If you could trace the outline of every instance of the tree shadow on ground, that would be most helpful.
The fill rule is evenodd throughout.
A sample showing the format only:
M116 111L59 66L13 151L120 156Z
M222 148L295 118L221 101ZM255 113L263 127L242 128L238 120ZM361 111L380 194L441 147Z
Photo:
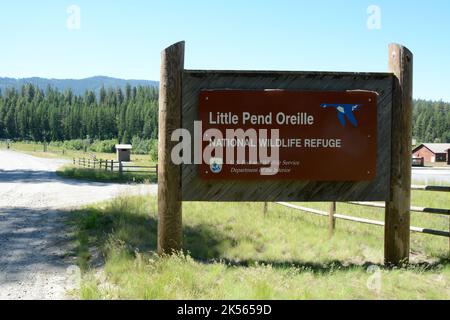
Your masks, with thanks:
M44 208L34 209L22 207L1 207L0 212L0 283L21 281L26 277L32 274L33 270L40 269L45 267L66 269L74 263L74 259L69 253L73 248L74 239L66 229L66 220L69 212Z
M23 184L27 183L31 184L50 183L54 182L77 186L80 185L102 186L106 184L113 183L121 184L140 183L146 182L153 183L157 183L157 178L154 173L144 174L140 173L126 172L122 174L118 172L113 172L96 169L86 169L73 168L56 172L52 171L20 169L14 170L6 170L0 169L0 183L17 184Z

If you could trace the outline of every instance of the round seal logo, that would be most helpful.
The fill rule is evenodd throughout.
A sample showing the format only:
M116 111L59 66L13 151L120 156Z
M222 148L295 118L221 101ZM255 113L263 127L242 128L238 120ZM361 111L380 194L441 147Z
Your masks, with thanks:
M210 161L210 169L212 173L217 173L221 172L223 163L223 160L220 158L211 158Z

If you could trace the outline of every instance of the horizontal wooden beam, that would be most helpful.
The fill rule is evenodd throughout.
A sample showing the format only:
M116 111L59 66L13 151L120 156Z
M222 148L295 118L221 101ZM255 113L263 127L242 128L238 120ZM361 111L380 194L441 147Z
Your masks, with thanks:
M416 190L433 191L437 191L450 192L450 186L436 186L418 185L412 185L411 188L411 190Z
M186 69L182 72L185 74L196 74L200 75L205 74L214 74L246 76L253 75L263 76L284 75L303 75L320 76L351 77L376 78L374 79L387 78L392 78L393 74L389 72L344 72L322 71L290 71L262 70L196 70Z
M440 236L446 237L450 237L450 232L438 230L429 229L417 227L411 226L410 229L411 231L416 232L423 233Z
M433 208L425 207L411 206L409 211L415 212L419 212L430 213L435 214L450 215L450 209ZM359 202L353 201L347 203L351 204L370 207L385 208L385 204L384 203L374 202Z
M386 224L382 221L350 216L341 214L334 214L334 218L338 219L361 223L380 226L384 226ZM277 204L290 208L297 210L315 214L316 215L324 216L328 216L328 213L325 211L299 206L284 202L274 202ZM413 232L422 233L440 236L446 237L450 237L450 232L438 230L429 229L425 228L410 226L410 231Z

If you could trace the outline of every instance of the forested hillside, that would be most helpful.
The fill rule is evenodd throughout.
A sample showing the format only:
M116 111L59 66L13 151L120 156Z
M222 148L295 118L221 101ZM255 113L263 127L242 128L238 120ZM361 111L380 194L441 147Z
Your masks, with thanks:
M413 136L417 141L419 143L423 142L450 143L450 103L446 103L441 101L435 101L417 100L414 102L413 117Z
M104 76L96 76L82 79L52 79L36 77L16 79L17 78L6 78L0 77L0 90L5 92L7 88L15 88L19 90L26 84L32 84L42 90L44 90L49 86L62 92L69 89L76 95L83 95L87 90L94 91L98 95L102 87L109 88L115 88L119 87L123 90L125 90L127 84L134 86L147 86L158 87L159 83L156 81L127 79L127 80Z
M117 138L120 142L130 142L132 138L136 136L147 139L157 138L157 109L158 89L154 87L132 87L128 84L124 91L120 88L110 89L101 88L98 96L92 91L86 91L84 95L77 96L69 89L62 93L50 87L44 91L30 84L26 84L19 91L14 88L10 88L0 94L0 138L41 141L56 141L91 138L100 140Z
M158 97L158 91L157 87L142 86L134 87L127 85L123 91L120 87L106 89L102 87L97 95L93 90L86 91L84 95L76 95L69 89L61 92L49 86L45 91L31 84L26 84L19 90L10 87L5 92L0 91L0 139L32 140L37 141L58 141L89 138L99 140L116 139L120 142L130 142L135 136L144 139L157 139ZM414 103L413 118L413 137L419 142L450 142L450 103L416 100Z

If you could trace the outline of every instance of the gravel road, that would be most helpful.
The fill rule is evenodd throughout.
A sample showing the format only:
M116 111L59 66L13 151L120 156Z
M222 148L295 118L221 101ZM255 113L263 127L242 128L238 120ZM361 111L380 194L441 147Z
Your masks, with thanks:
M70 245L65 222L68 210L86 204L110 199L121 194L139 194L156 193L156 185L125 185L79 181L61 178L56 175L55 170L67 162L64 160L39 158L12 151L0 151L0 299L61 299L70 298L70 290L76 288L79 278L79 270L74 264L74 258L67 255Z

